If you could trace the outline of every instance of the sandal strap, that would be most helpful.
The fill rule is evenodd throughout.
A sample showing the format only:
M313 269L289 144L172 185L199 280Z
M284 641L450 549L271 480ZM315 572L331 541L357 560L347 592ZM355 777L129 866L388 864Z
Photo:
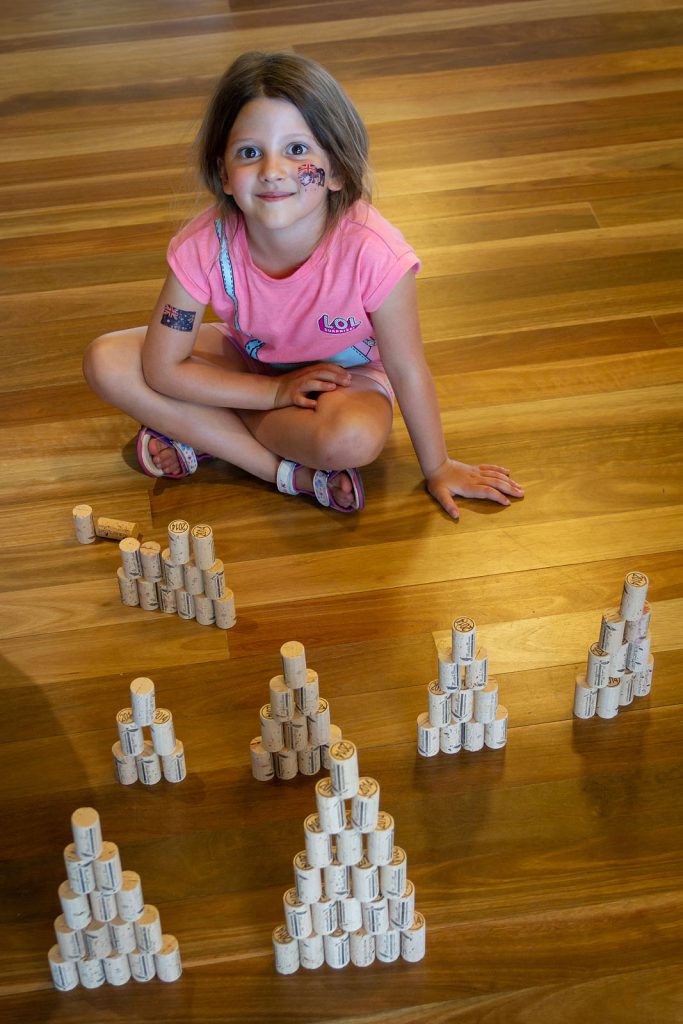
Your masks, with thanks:
M296 488L294 480L295 471L302 465L285 459L279 462L276 477L276 483L278 491L285 494L294 495L300 493Z
M313 474L313 488L315 497L320 504L325 507L330 507L331 501L328 482L332 471L318 470Z

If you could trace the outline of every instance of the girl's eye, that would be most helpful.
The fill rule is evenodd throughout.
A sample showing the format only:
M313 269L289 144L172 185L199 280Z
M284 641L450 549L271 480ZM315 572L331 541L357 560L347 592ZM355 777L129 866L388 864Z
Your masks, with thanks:
M294 156L298 157L304 155L308 151L308 147L302 143L292 143L289 148L289 152Z
M248 160L256 158L259 154L259 152L256 147L252 146L244 146L237 152L237 156L243 159L247 159Z

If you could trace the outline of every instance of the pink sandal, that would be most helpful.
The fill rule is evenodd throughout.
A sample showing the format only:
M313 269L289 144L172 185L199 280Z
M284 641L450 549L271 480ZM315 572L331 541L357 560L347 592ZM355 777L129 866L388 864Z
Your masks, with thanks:
M278 467L276 482L278 490L282 493L293 495L302 494L314 497L323 507L330 507L340 512L347 513L358 511L364 508L365 502L364 490L358 470L354 468L335 471L316 470L313 474L313 491L298 489L295 484L294 478L296 470L302 465L288 460L282 460ZM354 504L348 507L343 507L335 500L329 485L340 473L346 473L351 481L353 490Z
M175 441L148 427L142 426L137 436L136 448L138 461L142 469L148 476L175 479L183 478L196 472L199 462L214 458L206 453L198 454L191 446ZM179 461L180 469L177 473L166 473L154 464L152 456L149 450L149 443L151 439L157 439L175 450Z

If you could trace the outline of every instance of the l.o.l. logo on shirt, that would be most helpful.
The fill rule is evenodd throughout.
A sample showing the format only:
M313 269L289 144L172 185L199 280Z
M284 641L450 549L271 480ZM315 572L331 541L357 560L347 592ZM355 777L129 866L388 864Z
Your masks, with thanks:
M342 334L353 330L360 326L361 322L353 316L347 318L343 317L337 317L330 321L326 313L318 319L318 327L322 332L330 334Z

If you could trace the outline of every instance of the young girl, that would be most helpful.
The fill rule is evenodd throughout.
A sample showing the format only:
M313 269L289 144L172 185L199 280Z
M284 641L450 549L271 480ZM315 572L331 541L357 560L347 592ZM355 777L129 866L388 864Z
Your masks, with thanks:
M504 468L494 465L471 466L448 458L432 379L425 360L418 319L415 280L420 261L402 236L368 203L367 133L354 107L331 76L317 63L290 53L246 53L221 78L198 136L201 175L215 202L172 239L168 252L169 272L148 326L98 337L86 353L83 372L97 394L143 423L137 445L141 467L152 476L179 477L194 472L200 459L215 455L277 486L283 493L314 495L320 503L346 513L363 508L365 496L357 467L371 463L382 451L391 429L394 394L397 398L430 493L454 519L460 514L452 495L487 498L504 505L524 493ZM221 322L202 323L209 303Z

